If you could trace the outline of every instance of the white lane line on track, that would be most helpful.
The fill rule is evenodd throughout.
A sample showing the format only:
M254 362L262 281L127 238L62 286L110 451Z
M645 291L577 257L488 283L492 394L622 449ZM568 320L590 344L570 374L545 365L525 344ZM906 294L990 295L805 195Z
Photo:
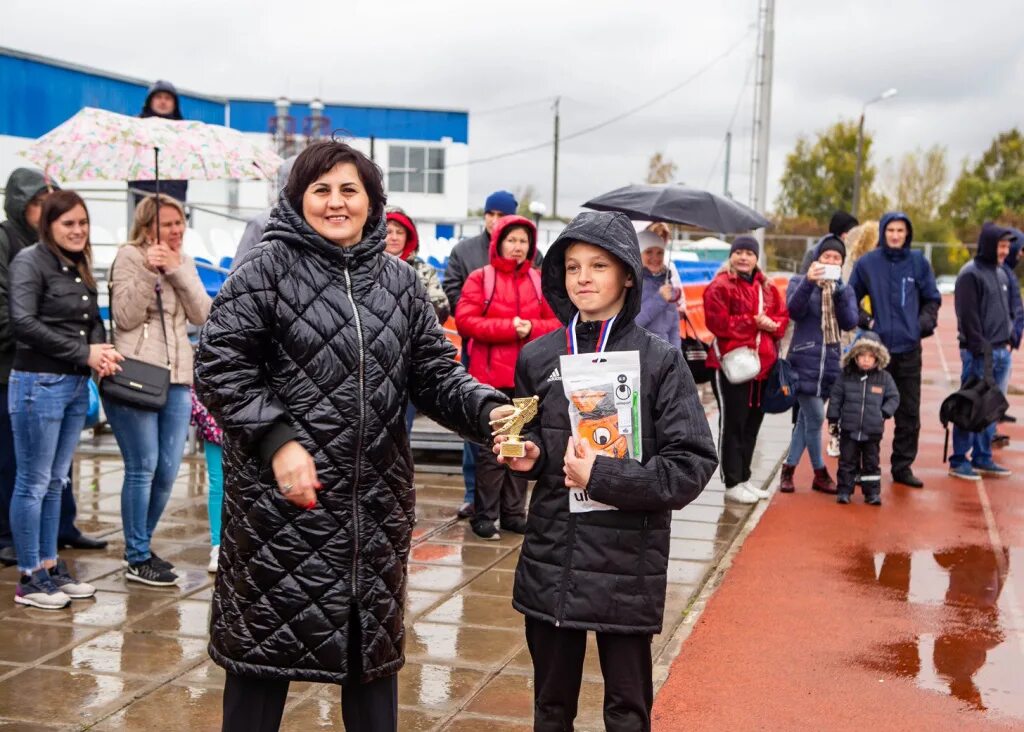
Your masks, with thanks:
M1003 545L991 506L990 500L983 480L976 483L980 503L987 526L989 538L1000 575L1004 578L1003 593L1013 617L1008 625L1017 627L1012 631L1022 654L1024 654L1024 611L1010 577L1009 569L1003 551Z

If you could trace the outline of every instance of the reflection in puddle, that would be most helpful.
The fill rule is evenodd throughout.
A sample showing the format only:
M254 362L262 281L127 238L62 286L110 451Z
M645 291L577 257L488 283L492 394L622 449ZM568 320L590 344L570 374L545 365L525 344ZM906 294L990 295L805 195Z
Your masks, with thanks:
M977 710L1024 717L1024 675L1021 671L1020 648L1006 641L1020 631L1024 618L1016 616L1019 612L1012 589L1004 595L1010 570L1011 552L1005 549L996 554L991 546L971 545L934 552L895 553L860 556L854 574L860 581L870 581L886 588L902 602L940 608L935 632L921 634L909 640L887 644L865 664L884 672L913 679L921 687L954 696Z

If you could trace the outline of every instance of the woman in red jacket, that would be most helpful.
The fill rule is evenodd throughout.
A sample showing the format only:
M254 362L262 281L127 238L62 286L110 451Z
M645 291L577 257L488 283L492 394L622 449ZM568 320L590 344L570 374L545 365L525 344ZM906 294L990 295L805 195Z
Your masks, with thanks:
M715 347L708 353L707 366L717 369L713 384L719 407L719 451L726 498L741 503L754 503L770 494L752 484L750 465L764 413L761 404L762 387L777 358L779 341L785 333L789 318L784 298L758 267L759 244L753 237L741 236L732 243L729 260L706 289L703 297L706 324L715 337ZM761 368L753 379L740 383L730 383L719 363L728 353L742 347L757 349Z
M479 380L512 395L514 391L514 370L519 353L525 344L559 327L560 323L541 293L539 273L531 267L536 254L536 227L527 218L506 215L496 223L491 236L490 264L471 273L466 281L456 307L456 326L467 344L471 374ZM475 535L485 539L500 539L495 523L499 516L502 529L521 534L526 532L525 508L527 480L515 477L500 464L490 450L480 450L476 467L475 513L471 525Z

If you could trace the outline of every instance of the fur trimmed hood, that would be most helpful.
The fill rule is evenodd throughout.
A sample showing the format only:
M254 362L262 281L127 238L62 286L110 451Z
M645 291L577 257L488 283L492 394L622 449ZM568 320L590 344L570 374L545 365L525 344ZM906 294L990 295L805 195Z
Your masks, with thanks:
M855 361L858 354L865 352L870 352L874 354L878 362L878 369L885 369L890 362L890 354L888 350L875 333L869 331L861 334L842 358L842 364L844 368L851 364L856 367Z

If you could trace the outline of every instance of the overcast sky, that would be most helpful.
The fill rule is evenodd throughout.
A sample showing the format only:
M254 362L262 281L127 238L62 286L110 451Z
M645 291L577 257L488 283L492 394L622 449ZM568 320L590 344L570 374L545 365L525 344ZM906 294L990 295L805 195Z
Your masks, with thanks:
M643 111L561 145L559 213L570 214L589 196L645 177L648 158L658 150L677 163L679 181L720 191L723 183L723 138L735 113L730 189L740 201L748 201L754 73L746 80L756 48L756 0L558 1L509 3L385 0L336 2L293 0L273 4L254 0L179 0L169 3L3 0L0 6L0 45L143 78L166 78L189 90L219 95L307 98L318 95L328 101L469 109L471 157L481 158L551 140L551 98L561 96L563 135L609 119L679 84L731 47L736 49L686 86ZM1024 123L1024 33L1019 0L779 0L777 4L769 186L769 204L774 205L785 156L800 135L813 133L842 117L856 118L863 102L891 86L900 89L898 97L869 108L867 127L876 135L876 163L920 146L946 145L954 174L966 156L977 156L997 132ZM531 186L550 204L553 154L547 149L471 166L470 201L476 207L492 189Z

